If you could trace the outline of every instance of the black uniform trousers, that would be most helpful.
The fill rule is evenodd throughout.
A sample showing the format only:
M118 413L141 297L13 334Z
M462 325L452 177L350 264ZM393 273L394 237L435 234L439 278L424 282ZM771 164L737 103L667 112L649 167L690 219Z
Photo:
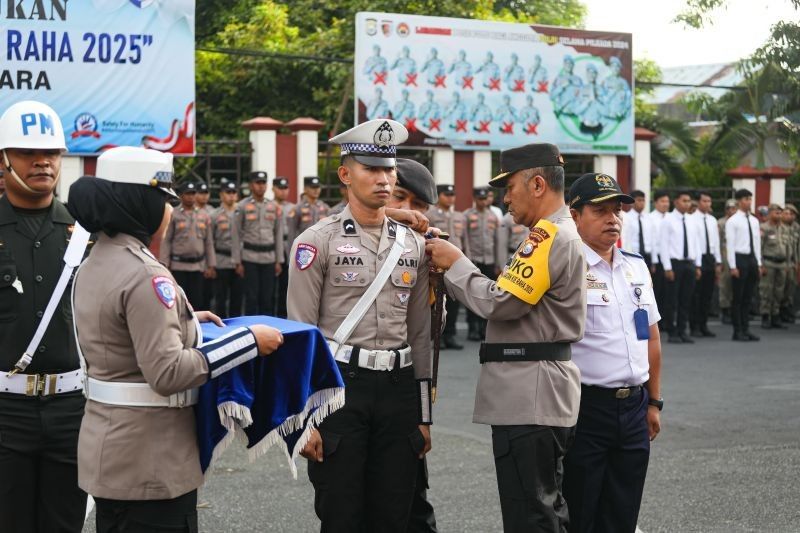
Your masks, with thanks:
M338 363L345 382L346 405L327 418L318 427L323 441L324 462L309 461L308 474L315 490L315 511L321 522L321 533L361 533L406 532L418 472L419 454L424 449L424 439L419 429L419 403L413 367L388 371L374 371L357 367L358 354L354 349L350 364Z
M609 394L593 394L598 388L582 386L582 394L575 439L565 458L564 493L570 512L570 532L585 533L635 533L649 459L650 445L646 416L649 398L646 389L640 388L638 392L624 399L617 399Z
M82 530L85 515L87 495L77 485L77 442L85 401L81 392L41 397L0 393L0 532L47 533L74 533Z
M171 272L176 282L183 290L188 300L194 309L203 310L203 273L198 271L182 271L172 270Z
M429 488L427 462L427 457L420 461L417 471L416 485L407 530L408 533L437 533L437 529L434 508L427 498L427 489Z
M214 298L215 294L215 287L214 280L209 278L203 277L202 282L202 306L198 309L205 310L212 310L212 302Z
M276 301L275 306L276 316L280 318L287 318L288 314L287 309L288 279L289 271L288 263L283 263L281 275L277 277L277 286L275 291L276 295Z
M455 337L456 333L457 320L458 318L460 307L460 303L455 298L448 296L445 303L446 313L445 326L443 332L443 338L450 338Z
M704 254L702 264L701 277L696 284L692 299L692 309L690 321L690 327L692 331L703 331L707 329L707 322L712 300L716 278L716 265L714 256L710 254Z
M224 318L237 317L242 315L242 306L244 279L235 273L235 269L217 269L217 276L215 280L215 295L214 310L217 315Z
M575 428L529 425L496 426L492 425L492 438L504 533L564 533L569 530L569 516L566 502L562 494L563 472L563 458L573 439Z
M246 315L265 315L274 316L274 293L276 276L275 275L275 263L256 263L243 261L245 273L245 307Z
M666 330L669 322L666 315L665 286L666 282L663 266L661 263L657 263L652 275L653 287L656 302L658 309L665 311L662 315L659 325L659 330Z
M197 497L197 490L193 491L173 499L165 500L112 500L96 498L96 533L194 533L198 532Z
M474 313L467 307L466 307L468 327L469 332L478 332L482 338L485 338L485 333L487 324L487 320ZM482 274L491 279L495 279L495 264L474 263L477 268L479 269Z
M753 297L758 288L759 270L755 255L751 254L737 254L735 255L736 261L736 267L739 272L739 278L732 277L732 293L731 316L732 323L735 333L741 333L749 331L749 312L752 305Z
M668 320L667 329L670 335L678 335L685 334L691 310L692 297L696 281L696 267L693 261L672 259L672 270L674 274L674 281L665 280L665 314Z

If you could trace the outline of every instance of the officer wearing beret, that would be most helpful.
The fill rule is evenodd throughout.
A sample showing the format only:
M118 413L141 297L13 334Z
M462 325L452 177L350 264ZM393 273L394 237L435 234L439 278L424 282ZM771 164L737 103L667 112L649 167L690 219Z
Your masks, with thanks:
M463 214L453 209L455 202L455 190L453 184L439 184L437 188L438 199L436 205L432 206L426 214L429 219L431 226L441 229L450 235L449 241L463 251L464 221ZM446 298L446 321L441 344L442 348L459 350L464 349L462 345L455 340L457 320L460 308L460 304L456 298Z
M295 208L295 204L288 201L289 191L289 183L288 179L282 176L278 176L273 181L273 194L275 202L280 206L283 218L284 251L290 250L292 242L288 240L289 223L288 216ZM286 318L287 314L286 302L288 282L288 258L285 253L281 267L281 272L276 281L276 291L275 316L282 318Z
M797 222L798 210L793 204L786 204L785 208L782 214L782 221L788 231L790 237L789 250L789 255L786 266L786 282L781 303L780 314L781 320L787 323L795 323L795 318L794 301L798 280L800 277L800 224Z
M580 395L580 378L578 368L571 360L571 344L583 336L586 313L586 264L581 241L564 200L564 180L563 159L555 145L538 143L501 152L501 173L490 182L491 186L506 187L504 201L516 222L526 225L531 231L496 280L486 276L456 247L444 240L430 239L426 247L435 266L447 269L445 276L447 291L478 315L488 319L486 338L480 349L481 368L475 402L473 422L492 425L492 438L504 531L513 533L534 531L561 532L568 528L568 509L561 492L564 455L574 434Z
M289 319L317 325L328 340L346 384L346 406L324 420L301 453L309 460L308 475L315 488L315 510L326 532L386 531L406 532L420 460L430 448L431 401L430 390L432 369L428 275L429 264L424 252L424 238L384 215L396 181L396 145L407 140L407 130L394 120L370 120L335 137L330 142L341 145L342 163L338 170L339 180L348 186L349 203L342 213L319 221L296 238L291 252L288 303Z
M786 270L785 265L790 255L790 249L791 237L787 228L782 222L782 206L773 203L768 206L768 219L761 224L762 259L764 273L759 281L760 305L763 329L786 329L780 318L780 305L783 298L783 292L785 285Z
M238 189L235 182L226 180L220 184L220 195L221 203L219 208L213 211L212 217L213 233L217 263L215 284L215 311L219 316L226 317L240 316L242 312L243 284L244 271L241 260L241 247L237 222L237 205Z
M209 203L210 197L210 188L206 182L201 181L196 184L195 206L199 212L205 212L213 222L214 213L216 209ZM202 303L198 304L201 309L211 309L211 306L215 291L215 286L214 279L216 275L216 270L213 274L209 273L204 273L202 284L202 288L203 298Z
M477 266L483 275L492 278L496 276L500 267L496 262L497 253L496 248L499 239L500 221L490 208L491 203L489 199L488 189L484 187L475 187L473 191L474 206L464 212L464 220L465 230L463 242L465 255ZM479 341L485 338L486 320L475 313L467 306L468 340Z
M570 210L582 240L588 269L585 275L587 314L585 333L582 339L572 345L572 356L581 373L581 400L575 439L565 457L564 492L570 515L569 531L635 533L649 459L650 443L660 432L660 409L664 406L660 394L661 349L658 326L659 316L648 265L642 256L616 247L623 225L621 204L632 204L635 199L623 193L614 179L606 174L589 173L580 177L570 188Z
M330 207L319 199L321 192L321 182L318 176L308 176L304 178L304 189L299 202L295 208L291 209L287 217L289 225L289 239L292 243L298 235L324 218L329 215Z
M242 200L238 206L238 226L239 236L242 243L242 260L245 276L245 306L247 315L274 315L275 297L275 280L281 274L284 257L284 246L283 213L278 203L265 197L267 178L267 172L255 171L249 175L251 196Z
M198 209L195 202L198 185L192 182L184 182L178 188L181 205L172 212L171 219L159 250L159 259L173 274L177 282L185 292L189 301L199 306L203 304L203 276L214 277L216 261L210 215Z

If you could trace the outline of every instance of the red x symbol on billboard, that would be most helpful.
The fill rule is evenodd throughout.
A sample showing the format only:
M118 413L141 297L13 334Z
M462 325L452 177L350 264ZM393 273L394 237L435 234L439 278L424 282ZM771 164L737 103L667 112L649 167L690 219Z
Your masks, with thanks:
M455 131L458 132L466 132L467 130L467 120L456 120L456 126Z
M525 81L523 80L514 80L514 88L511 90L514 92L524 92L525 88Z
M538 84L537 92L541 92L540 93L544 92L548 92L548 83L550 83L547 80L543 81L539 81Z
M431 118L429 121L428 129L431 131L441 131L440 129L441 119L435 119Z
M490 120L488 121L479 121L479 125L478 130L479 133L490 133L490 126L491 122Z
M530 135L531 134L537 134L537 128L538 124L536 123L527 123L525 130L525 133Z
M408 131L411 132L417 131L416 122L416 118L407 118L405 122L405 126Z
M416 73L408 73L406 76L405 85L408 86L418 86L416 81L417 79L418 74Z
M500 81L502 81L498 78L490 78L489 81L489 90L495 90L500 91Z
M446 75L442 75L440 76L436 76L435 78L434 87L439 87L446 88L446 84L445 83L446 79Z
M513 122L503 122L502 126L501 127L501 133L504 134L513 134Z
M466 76L462 78L463 82L462 83L462 88L467 89L467 88L472 89L473 89L473 79L475 79L471 76Z
M386 85L387 83L387 79L388 72L383 71L385 72L375 72L375 75L373 83L374 85L378 85L381 84Z

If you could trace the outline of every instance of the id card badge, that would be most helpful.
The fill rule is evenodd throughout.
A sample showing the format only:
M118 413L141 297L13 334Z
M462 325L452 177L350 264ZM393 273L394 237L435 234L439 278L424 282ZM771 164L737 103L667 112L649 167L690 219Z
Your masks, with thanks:
M648 312L644 309L640 308L635 310L633 314L637 337L640 340L650 340L649 325L649 321Z

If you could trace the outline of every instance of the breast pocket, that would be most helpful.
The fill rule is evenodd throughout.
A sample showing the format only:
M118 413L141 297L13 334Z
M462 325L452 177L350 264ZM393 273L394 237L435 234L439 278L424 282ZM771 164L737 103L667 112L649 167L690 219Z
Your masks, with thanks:
M17 280L17 269L8 252L4 252L0 258L0 323L5 322L10 322L16 320L19 312L20 298L20 294L18 290L19 283L15 284Z
M606 291L593 289L587 291L587 309L586 332L607 332L611 331L612 320L611 319L610 298Z
M328 311L337 316L344 316L348 315L366 289L372 282L372 276L367 266L345 265L331 267L328 276L328 283L331 287L332 298L330 300Z
M407 313L408 305L411 295L411 289L415 286L417 279L417 274L416 269L410 268L399 267L394 269L390 279L392 286L392 314L395 316L405 316Z

